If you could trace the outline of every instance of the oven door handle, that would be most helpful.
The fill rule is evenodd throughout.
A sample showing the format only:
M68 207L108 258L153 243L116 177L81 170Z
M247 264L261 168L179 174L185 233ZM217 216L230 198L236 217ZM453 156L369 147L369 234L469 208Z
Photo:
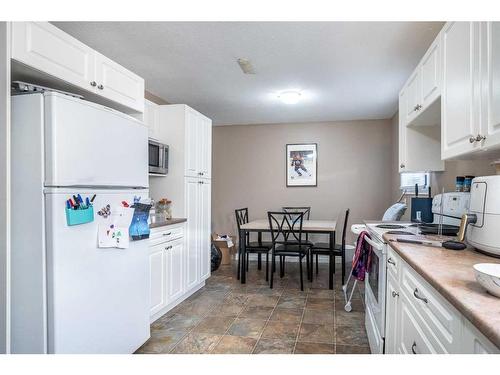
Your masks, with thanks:
M364 239L365 240L373 247L377 250L380 251L382 251L384 245L379 243L375 242L369 238L365 236Z

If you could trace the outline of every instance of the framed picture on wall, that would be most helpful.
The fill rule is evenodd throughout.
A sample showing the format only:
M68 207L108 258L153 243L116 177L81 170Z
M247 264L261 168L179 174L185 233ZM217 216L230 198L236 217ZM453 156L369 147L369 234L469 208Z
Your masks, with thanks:
M287 187L304 186L317 186L317 143L310 143L308 144L286 144L286 171Z

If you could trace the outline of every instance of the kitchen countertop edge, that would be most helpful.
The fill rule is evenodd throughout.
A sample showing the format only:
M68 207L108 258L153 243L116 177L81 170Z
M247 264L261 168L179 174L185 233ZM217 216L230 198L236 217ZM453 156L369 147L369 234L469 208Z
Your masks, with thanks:
M411 253L411 249L417 247L422 248L426 248L438 256L440 255L449 260L447 253L451 250L440 249L433 247L400 243L392 241L399 236L383 234L383 237L392 249L420 275L466 318L487 338L500 349L500 323L500 318L492 321L491 317L496 315L500 317L500 299L489 294L486 291L475 279L473 267L466 262L460 261L460 257L457 257L456 267L461 267L463 272L453 272L456 278L448 283L444 280L440 280L436 275L436 270L434 267L430 268L423 268L421 263L419 263ZM476 252L471 249L466 249L464 254L477 258L477 263L499 263L499 260ZM476 303L468 303L463 301L477 300L486 299L494 303L498 303L498 310L490 311L486 311L480 302ZM470 288L471 277L459 279L457 276L463 274L465 268L469 269L474 283L474 288Z
M187 221L187 218L173 218L168 220L162 221L158 221L154 223L150 223L149 225L150 229L158 228L160 227L172 225L182 223Z

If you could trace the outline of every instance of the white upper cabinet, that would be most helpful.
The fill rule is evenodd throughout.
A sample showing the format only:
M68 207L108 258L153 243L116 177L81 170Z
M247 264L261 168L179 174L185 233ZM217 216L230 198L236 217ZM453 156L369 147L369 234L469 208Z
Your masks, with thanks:
M149 134L149 138L159 139L159 125L160 121L159 116L159 106L156 104L147 100L144 100L144 113L143 122L147 125Z
M186 143L185 147L186 151L185 160L185 176L192 177L211 178L211 147L212 125L212 121L208 118L191 108L186 107L186 117L185 121L186 131Z
M95 55L95 69L97 86L96 87L100 95L114 101L122 104L128 107L135 109L140 112L144 112L144 80L140 77L108 58L101 54L96 52Z
M398 136L399 146L399 172L403 172L407 171L406 169L407 165L406 144L406 116L405 112L406 106L406 93L404 88L400 93L399 98L399 132Z
M438 99L441 93L440 89L441 87L441 71L440 48L440 36L438 36L424 56L421 63L420 73L421 77L421 104L423 108L427 108L431 104L437 99Z
M71 86L67 88L63 86L66 91L74 91L87 97L91 100L102 98L131 109L135 112L144 112L144 80L140 77L82 43L48 22L12 22L12 58L35 71L44 73L57 79L52 82L55 88L60 88L60 81ZM49 85L44 82L45 86Z
M94 90L94 86L91 86L95 75L94 51L84 44L47 22L12 22L12 58L27 65L77 86L83 87L89 90Z
M419 113L421 98L421 76L418 68L412 75L408 81L405 88L406 94L406 123L410 123Z
M480 131L479 114L480 103L479 92L479 37L478 32L479 24L475 22L451 22L446 24L442 32L443 77L441 123L441 134L442 158L447 159L459 156L470 152L479 149L480 143L475 140Z
M482 61L481 65L483 88L482 126L479 135L480 140L475 142L481 143L484 148L489 149L496 149L500 147L500 22L483 22L481 25L482 53L481 57Z

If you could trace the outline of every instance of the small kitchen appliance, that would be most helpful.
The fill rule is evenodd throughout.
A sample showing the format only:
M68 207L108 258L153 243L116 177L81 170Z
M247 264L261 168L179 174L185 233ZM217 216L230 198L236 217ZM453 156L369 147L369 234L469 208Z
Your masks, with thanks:
M169 155L169 146L152 139L149 139L148 144L148 157L149 173L160 175L165 175L168 173Z
M500 175L488 176L474 178L472 182L469 212L463 215L460 225L459 238L461 241L465 238L467 242L479 251L495 257L500 257L500 240L498 234L500 226Z

